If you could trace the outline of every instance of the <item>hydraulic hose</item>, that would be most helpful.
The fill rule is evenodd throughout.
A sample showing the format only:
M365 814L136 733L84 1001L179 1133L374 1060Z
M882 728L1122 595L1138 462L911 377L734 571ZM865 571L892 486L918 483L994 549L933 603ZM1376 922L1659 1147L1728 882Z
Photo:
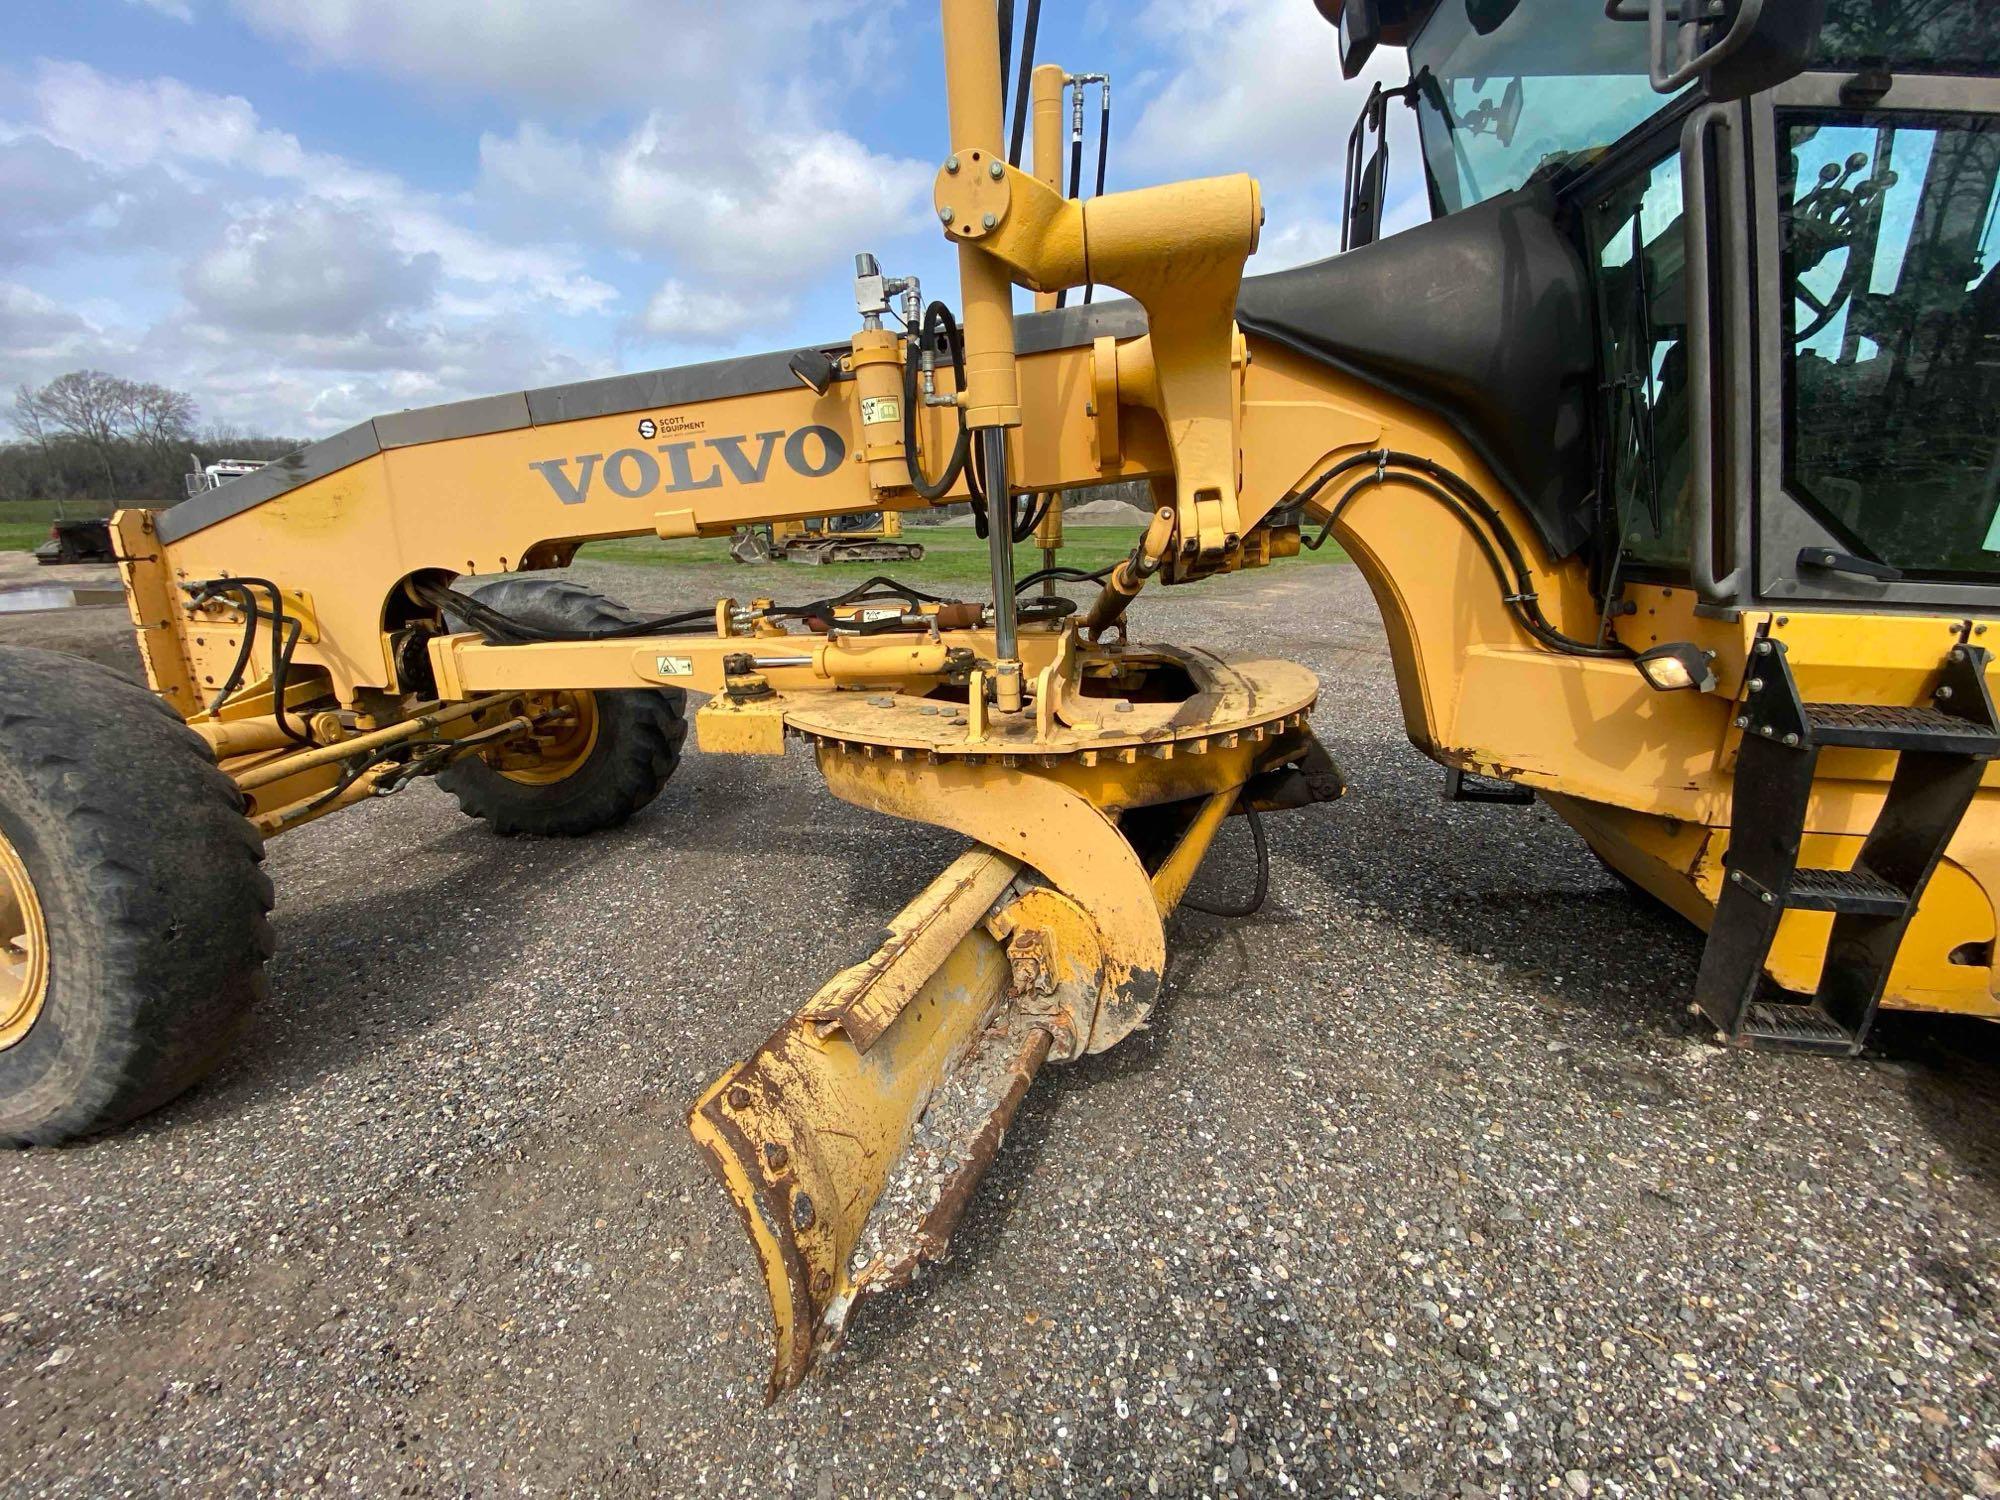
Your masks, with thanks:
M1100 132L1095 170L1095 183L1093 196L1102 197L1105 193L1111 108L1110 85L1108 79L1101 86ZM1087 283L1084 289L1082 303L1087 306L1092 304L1095 283Z
M696 633L713 627L715 612L713 607L685 610L652 619L596 630L574 630L530 625L439 582L418 581L412 591L435 608L462 618L490 644L503 646L558 641L585 641L630 638L663 634Z
M918 382L918 352L931 346L934 327L943 333L954 370L955 388L962 393L965 383L963 341L955 318L945 303L934 301L926 307L917 332L917 349L906 349L903 372L903 423L906 460L912 487L924 500L935 501L947 494L966 469L971 440L962 407L958 412L958 431L954 447L941 473L934 478L925 474L918 445L917 413L922 394Z
M280 589L272 581L257 577L241 576L210 580L201 585L194 598L198 600L218 594L234 594L241 602L246 614L245 636L229 676L210 709L214 714L239 687L260 618L254 591L262 588L269 597L271 672L274 721L283 736L304 747L316 744L309 725L296 729L289 720L286 693L291 659L304 629L301 622L288 616Z
M1346 489L1330 509L1318 535L1303 544L1315 551L1326 542L1343 511L1365 490L1393 482L1410 487L1442 504L1472 535L1499 584L1503 599L1526 632L1548 649L1580 657L1627 659L1634 653L1619 642L1586 642L1562 633L1546 618L1525 556L1498 511L1463 478L1429 458L1381 448L1349 456L1320 475L1298 496L1298 504L1308 503L1334 480L1361 468L1371 470Z
M1076 103L1076 116L1077 126L1071 135L1067 198L1074 201L1079 198L1081 187L1081 170L1083 145L1080 126L1082 102L1081 93L1083 85L1079 82L1074 85L1078 92ZM1057 289L1055 304L1058 309L1066 306L1068 288Z
M1209 915L1233 919L1249 917L1260 910L1268 896L1270 880L1270 866L1268 842L1261 815L1255 808L1244 808L1252 837L1256 872L1252 892L1249 897L1238 903L1211 903L1202 901L1189 893L1182 896L1181 905Z
M1025 138L1030 96L1030 84L1035 58L1040 8L1040 0L1030 0L1025 11L1020 52L1020 63L1015 79L1015 90L1009 146L1009 163L1016 168L1020 166ZM1008 47L1003 35L1002 51L1003 67L1002 97L1006 91L1005 69Z

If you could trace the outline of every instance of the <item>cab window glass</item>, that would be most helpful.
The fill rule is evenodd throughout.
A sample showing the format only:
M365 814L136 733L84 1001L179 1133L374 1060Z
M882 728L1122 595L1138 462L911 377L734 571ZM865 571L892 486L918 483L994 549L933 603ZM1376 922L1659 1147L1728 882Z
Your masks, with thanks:
M1448 213L1520 187L1547 163L1587 157L1616 141L1664 106L1647 77L1645 26L1607 21L1602 0L1541 0L1520 5L1483 33L1463 0L1449 0L1435 10L1409 48L1410 71L1419 84L1417 107L1421 141L1435 202Z
M1601 419L1606 446L1604 485L1619 524L1624 561L1641 568L1685 572L1690 555L1687 316L1684 265L1682 177L1678 152L1596 199L1586 210L1585 224L1594 275L1604 374Z
M1815 66L1875 64L1907 70L1992 74L2000 54L2000 5L1993 0L1829 0L1815 55Z
M1791 112L1780 115L1787 488L1856 553L1922 575L1986 579L2000 574L2000 194L2000 131L1989 117Z

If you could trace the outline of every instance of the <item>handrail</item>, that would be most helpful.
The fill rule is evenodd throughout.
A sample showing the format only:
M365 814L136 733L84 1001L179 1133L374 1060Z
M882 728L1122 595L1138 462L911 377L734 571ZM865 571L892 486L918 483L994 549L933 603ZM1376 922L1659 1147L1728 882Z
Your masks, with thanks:
M1643 15L1628 10L1629 0L1607 0L1604 13L1609 20L1624 22L1646 21L1648 29L1648 70L1652 87L1661 94L1675 93L1697 77L1739 52L1755 34L1766 0L1741 0L1736 14L1723 38L1706 49L1697 49L1688 35L1704 23L1722 19L1722 15L1683 15L1680 7L1665 0L1647 0ZM1670 19L1677 30L1670 47L1667 30ZM1707 0L1697 0L1696 12L1708 9Z
M1739 125L1732 107L1710 103L1693 112L1682 129L1681 157L1686 264L1690 450L1689 477L1691 579L1703 603L1729 603L1740 593L1745 559L1735 555L1733 536L1729 570L1718 575L1715 565L1717 415L1714 398L1718 355L1723 352L1712 315L1716 286L1709 241L1716 196L1711 192L1706 149L1710 134L1727 135L1734 145ZM1722 157L1726 185L1736 177L1734 152ZM1724 432L1725 444L1741 435Z

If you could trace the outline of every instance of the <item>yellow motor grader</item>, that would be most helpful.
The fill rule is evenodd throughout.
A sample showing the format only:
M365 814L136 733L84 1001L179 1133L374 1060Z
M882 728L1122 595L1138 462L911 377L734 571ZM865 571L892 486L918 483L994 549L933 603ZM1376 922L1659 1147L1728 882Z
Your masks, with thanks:
M781 1390L838 1340L857 1297L903 1283L944 1244L1037 1070L1118 1045L1157 1002L1172 914L1221 825L1336 798L1343 783L1308 727L1320 687L1300 666L1125 638L1126 607L1149 581L1182 586L1337 541L1380 603L1408 735L1472 796L1496 779L1555 808L1618 874L1709 930L1693 1004L1730 1043L1852 1054L1884 1005L1992 1017L2000 835L1987 627L2000 613L2000 281L1995 281L1999 12L1981 1L1319 0L1350 76L1384 43L1407 48L1410 81L1372 96L1352 139L1345 254L1245 281L1264 215L1256 182L1238 175L1083 197L1061 185L1063 70L1012 56L993 0L942 0L949 125L934 213L958 260L957 310L910 290L907 330L887 328L865 274L860 331L836 344L385 415L161 512L123 511L112 530L151 693L67 657L0 650L0 1137L49 1143L117 1125L187 1088L231 1043L270 953L263 840L430 776L497 832L573 836L618 823L659 793L682 753L688 690L704 752L777 756L803 743L835 797L965 835L966 852L691 1107L690 1127L739 1208L770 1290ZM888 579L803 604L721 599L650 617L546 577L592 537L727 537L738 527L972 502L991 542L988 597L961 601ZM1064 490L1136 478L1158 499L1128 558L1101 574L1013 566ZM1415 112L1430 222L1383 239L1390 108ZM1088 285L1125 295L1056 308L1058 293Z

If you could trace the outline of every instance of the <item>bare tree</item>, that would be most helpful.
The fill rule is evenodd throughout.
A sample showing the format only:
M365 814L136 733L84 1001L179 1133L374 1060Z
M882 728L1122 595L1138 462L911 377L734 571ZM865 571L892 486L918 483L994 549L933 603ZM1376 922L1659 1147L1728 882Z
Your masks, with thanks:
M187 394L150 382L127 383L125 409L121 415L127 432L133 439L155 449L178 446L190 436L197 412L196 402Z
M129 383L100 370L79 370L60 375L29 396L49 430L89 447L101 462L108 488L115 491L116 481L113 465L113 444L118 435L121 416L128 403Z
M12 421L16 429L39 449L45 466L49 465L51 454L49 418L42 404L39 391L24 385L17 387L14 399ZM53 498L57 519L67 518L63 495L58 491Z
M109 498L114 497L118 486L114 461L122 446L129 459L134 443L156 453L183 442L191 432L198 407L191 396L154 383L130 381L99 370L78 370L61 375L40 388L22 387L15 397L14 425L46 450L54 439L74 442L91 451L103 472Z

